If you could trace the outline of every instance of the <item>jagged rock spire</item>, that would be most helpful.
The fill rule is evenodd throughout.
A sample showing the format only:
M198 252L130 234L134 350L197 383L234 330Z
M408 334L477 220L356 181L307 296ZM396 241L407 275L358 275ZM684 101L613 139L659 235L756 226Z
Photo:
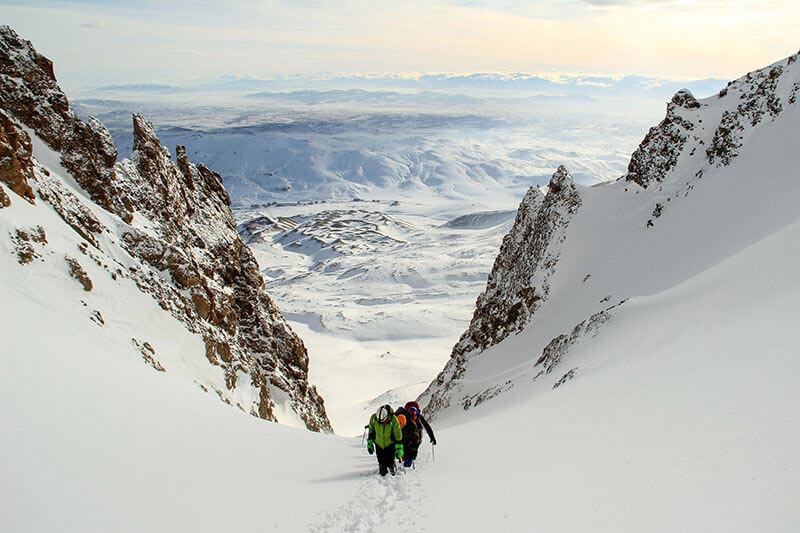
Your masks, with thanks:
M453 349L450 360L442 372L423 395L431 394L429 409L435 411L445 407L449 401L448 390L461 375L468 355L476 350L483 350L498 343L508 336L522 330L532 319L536 311L549 295L549 278L553 274L560 255L560 245L566 236L566 228L582 203L573 179L564 166L559 166L548 184L548 191L545 196L535 187L530 188L521 203L512 229L505 237L488 279L486 289L478 298L471 323Z

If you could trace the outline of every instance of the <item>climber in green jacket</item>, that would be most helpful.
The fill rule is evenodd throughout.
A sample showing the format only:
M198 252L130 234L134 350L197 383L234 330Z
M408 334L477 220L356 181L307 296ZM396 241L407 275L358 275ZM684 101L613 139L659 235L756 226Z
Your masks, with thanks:
M392 409L388 404L378 408L378 412L372 415L369 422L369 430L367 444L367 451L372 455L377 450L377 459L381 476L385 476L389 472L395 476L395 458L402 459L404 453L403 446L403 436L400 424Z

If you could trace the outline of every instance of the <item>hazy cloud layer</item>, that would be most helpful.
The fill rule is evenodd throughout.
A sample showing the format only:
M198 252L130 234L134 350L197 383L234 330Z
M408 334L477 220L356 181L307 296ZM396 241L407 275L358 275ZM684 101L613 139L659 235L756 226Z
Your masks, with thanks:
M345 0L340 2L272 0L200 0L189 4L175 0L129 2L120 0L1 0L3 19L55 61L59 79L68 86L171 81L228 74L251 74L263 77L277 74L429 72L593 72L695 78L712 76L732 78L796 52L800 2L744 0L724 5L718 1L594 0L498 0L408 0L404 2Z

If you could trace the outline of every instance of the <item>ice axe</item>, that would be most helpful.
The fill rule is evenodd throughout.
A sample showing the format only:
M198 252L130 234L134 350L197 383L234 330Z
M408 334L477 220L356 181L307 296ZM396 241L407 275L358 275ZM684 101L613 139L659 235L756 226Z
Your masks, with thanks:
M369 425L365 425L364 428L364 432L362 435L362 440L361 444L363 447Z

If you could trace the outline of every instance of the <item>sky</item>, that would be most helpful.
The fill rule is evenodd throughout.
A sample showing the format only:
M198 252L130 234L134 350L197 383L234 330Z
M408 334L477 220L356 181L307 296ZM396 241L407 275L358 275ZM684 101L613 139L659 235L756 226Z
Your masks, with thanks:
M441 72L492 72L634 74L686 79L712 77L733 78L786 57L799 48L800 3L795 0L754 1L682 0L407 0L391 2L376 0L203 0L192 2L173 0L0 0L0 23L8 24L55 62L57 77L65 88L118 83L165 83L230 75L263 77L290 75Z

